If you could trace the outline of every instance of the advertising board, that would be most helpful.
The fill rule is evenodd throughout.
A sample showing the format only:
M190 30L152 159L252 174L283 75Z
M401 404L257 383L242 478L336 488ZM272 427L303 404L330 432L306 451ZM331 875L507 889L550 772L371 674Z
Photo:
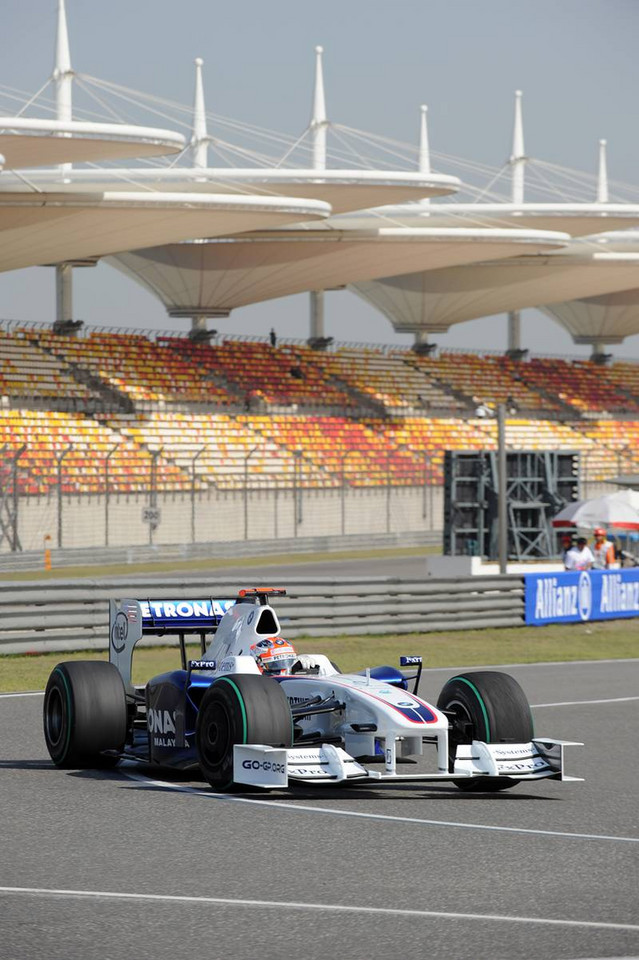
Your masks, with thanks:
M602 571L597 570L531 574L525 575L525 622L529 625L539 625L562 622L577 622L634 617L639 616L639 568Z

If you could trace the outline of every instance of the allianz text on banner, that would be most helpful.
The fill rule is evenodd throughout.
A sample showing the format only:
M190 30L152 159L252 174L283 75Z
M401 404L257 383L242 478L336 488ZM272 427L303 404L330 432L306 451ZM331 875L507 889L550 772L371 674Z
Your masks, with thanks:
M536 625L559 622L580 622L596 620L635 617L639 616L639 569L605 571L575 571L560 573L525 574L525 624Z

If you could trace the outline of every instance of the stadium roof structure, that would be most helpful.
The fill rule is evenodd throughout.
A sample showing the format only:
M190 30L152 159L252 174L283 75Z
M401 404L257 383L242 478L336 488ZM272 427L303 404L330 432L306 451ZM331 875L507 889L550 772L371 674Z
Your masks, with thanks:
M639 222L639 203L611 201L607 170L606 140L599 140L599 163L595 197L584 199L584 184L578 173L555 168L563 176L553 185L549 175L553 170L542 165L544 193L560 197L552 201L525 200L525 172L529 164L535 169L535 161L525 155L524 146L521 91L515 91L515 117L512 153L507 165L510 171L510 199L486 199L487 188L475 190L476 199L469 203L455 199L451 202L425 202L386 206L379 209L364 211L348 220L350 226L364 229L373 225L453 227L517 227L563 231L575 237L636 226ZM422 142L420 149L420 168L425 175L431 169L425 125L425 107L423 107ZM577 199L570 197L572 190L579 194ZM492 179L493 186L500 173Z
M56 119L45 119L22 116L0 117L0 168L7 170L63 164L127 159L133 157L151 157L182 152L185 145L185 137L176 131L118 123L106 123L91 121L73 121L71 111L71 85L73 74L71 66L64 2L60 0L58 8L58 23L54 74L51 79L56 83L58 95Z
M118 160L134 157L150 157L180 153L185 147L184 135L173 131L135 125L113 124L81 121L66 121L21 117L0 117L0 154L4 159L2 166L7 170L72 163Z
M197 59L193 138L190 147L193 162L190 168L137 167L133 169L73 170L70 160L93 158L79 131L110 133L100 148L115 155L115 130L119 131L119 147L129 138L127 149L133 151L132 127L73 121L72 116L72 83L79 78L71 67L64 0L58 0L55 66L50 80L55 86L55 121L15 119L5 135L14 146L10 166L65 161L51 170L27 169L24 175L7 168L0 176L0 271L40 264L56 264L57 314L59 324L66 325L71 319L71 267L122 250L203 237L208 238L324 218L331 212L328 197L342 210L371 201L448 193L458 188L458 178L441 175L422 175L419 171L325 170L327 126L320 47L317 51L314 105L310 131L313 142L312 166L305 170L271 169L209 169L207 161L208 138L202 82L202 61ZM137 128L140 153L150 152L149 128ZM174 151L184 143L180 135L167 134L163 142ZM38 129L47 136L24 142ZM21 155L17 147L20 126L23 132ZM156 152L162 136L155 130ZM69 132L77 131L77 145ZM81 139L86 153L81 156Z
M589 308L565 305L564 301L607 297L635 286L639 259L639 232L628 229L581 237L589 229L617 222L630 227L639 213L639 204L608 204L609 194L605 142L600 140L597 203L544 204L524 202L524 155L520 91L516 93L515 128L512 160L512 203L445 205L429 202L366 212L346 218L330 218L325 227L344 219L357 226L380 221L413 225L427 223L472 223L560 225L576 239L568 246L547 256L525 256L452 268L386 277L352 284L351 289L389 318L397 331L414 333L416 340L427 343L429 333L447 331L453 324L505 312L509 313L509 348L518 352L520 347L520 309L551 304L547 312L567 328L577 343L592 343L594 354L599 354L604 343L620 343L626 336L639 332L639 323L628 309L607 309L605 315L590 302ZM451 215L440 217L437 212L445 206ZM422 161L428 164L427 147ZM476 217L467 216L470 210L476 211ZM460 208L463 216L454 216Z
M460 180L455 176L420 170L329 168L326 134L330 126L326 113L321 47L316 47L315 81L312 116L309 126L300 139L309 136L312 142L310 165L304 168L278 165L282 159L271 158L268 166L264 166L265 158L257 152L243 151L245 163L248 155L255 161L252 167L215 167L208 164L208 149L214 138L208 135L202 76L203 60L199 58L195 60L196 76L193 115L193 131L188 153L191 165L116 167L67 170L60 192L103 191L127 189L132 183L146 190L204 193L274 196L320 200L330 204L334 214L403 201L450 195L460 187ZM39 171L29 176L29 181L42 190L50 187L51 172ZM20 191L24 185L18 181L10 183L5 177L0 189Z
M99 152L108 157L181 151L186 141L181 134L144 127L72 120L72 78L64 0L59 0L54 74L56 119L6 118L0 121L0 143L4 143L10 167L64 161L51 170L13 174L10 168L0 173L0 271L41 264L86 261L129 247L201 236L210 237L327 216L331 211L329 204L309 198L202 193L184 193L178 190L138 188L120 182L121 190L104 190L88 185L79 190L72 182L72 160L96 157Z
M200 318L227 316L234 308L301 292L314 293L394 271L398 273L463 264L490 257L496 259L531 252L561 248L570 240L568 234L512 228L437 228L418 226L383 225L367 220L368 229L357 229L361 214L353 213L335 217L324 222L242 235L209 243L201 241L128 251L109 258L108 262L146 287L162 301L170 316ZM316 76L312 127L314 165L322 170L327 159L324 138L325 112L321 60L321 47L316 50ZM430 175L425 111L422 107L419 172L426 178ZM198 118L197 84L193 139L204 138L203 120ZM202 163L206 154L203 150L194 160ZM312 338L320 331L311 329Z
M526 256L439 270L428 271L354 284L351 289L386 315L397 331L414 333L418 339L426 340L429 333L447 331L452 325L469 320L521 309L598 296L636 288L639 275L639 250L636 245L636 233L630 230L626 237L620 232L612 249L601 250L591 237L575 240L565 249L545 255ZM592 335L586 324L577 323L579 339L597 346L604 341L597 335ZM639 319L635 328L626 332L639 332Z
M557 303L547 303L542 308L543 312L557 321L569 331L575 343L591 343L599 351L606 345L621 343L626 337L639 333L639 272L638 268L635 288L615 291L595 296ZM639 253L639 231L604 233L589 239L603 252L613 252Z
M331 207L321 201L283 198L225 195L195 195L170 192L115 191L93 194L33 193L29 192L5 194L0 191L0 272L30 266L96 258L124 249L204 235L210 237L283 223L328 216Z
M435 229L385 228L369 231L299 230L291 229L238 236L218 241L174 244L116 254L107 261L154 293L173 317L205 317L226 316L234 308L296 293L340 287L359 279L375 278L389 269L399 272L464 264L488 257L500 258L519 255L524 251L552 250L565 246L570 239L567 235L548 231L529 231L509 229Z

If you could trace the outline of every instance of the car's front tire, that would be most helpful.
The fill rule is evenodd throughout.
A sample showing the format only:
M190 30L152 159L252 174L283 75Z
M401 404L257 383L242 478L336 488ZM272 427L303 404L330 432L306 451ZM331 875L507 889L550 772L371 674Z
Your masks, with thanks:
M293 721L288 701L279 683L271 678L253 675L232 675L219 678L209 688L202 699L196 723L196 746L201 772L215 791L225 792L233 787L233 748L235 744L262 744L270 746L291 747L293 740Z
M496 671L477 671L458 675L450 679L443 688L437 702L437 707L451 717L452 725L449 735L449 754L451 770L458 745L476 740L488 743L510 742L515 743L525 743L530 741L535 733L529 704L524 691L514 678L507 674ZM512 787L519 781L504 777L496 778L479 777L453 781L459 788L466 791L498 791Z
M115 765L119 760L116 755L105 756L103 751L121 752L124 747L128 727L126 696L123 681L115 666L105 661L69 661L58 664L50 675L45 692L43 711L44 736L49 754L57 766L69 768L102 768Z

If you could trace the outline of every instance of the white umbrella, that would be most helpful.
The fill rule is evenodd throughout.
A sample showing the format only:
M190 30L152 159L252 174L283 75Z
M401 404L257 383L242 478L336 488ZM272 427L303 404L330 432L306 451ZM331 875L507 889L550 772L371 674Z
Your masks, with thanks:
M637 507L632 503L627 495L633 491L621 491L621 492L592 499L572 502L556 515L552 521L553 527L579 527L587 529L593 529L600 526L620 530L639 530L639 497L634 497Z

